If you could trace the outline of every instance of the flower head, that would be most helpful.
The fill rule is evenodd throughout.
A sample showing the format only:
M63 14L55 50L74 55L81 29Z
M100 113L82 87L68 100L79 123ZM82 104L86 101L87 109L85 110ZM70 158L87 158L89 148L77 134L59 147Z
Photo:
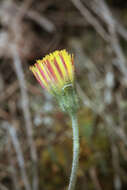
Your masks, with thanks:
M74 79L74 68L73 59L73 55L67 54L69 53L65 50L59 50L61 51L56 51L50 54L45 56L42 60L37 60L37 62L33 65L35 66L31 66L30 69L33 73L36 78L42 87L45 88L51 93L59 94L60 93L62 88L67 85L73 85Z
M65 50L59 50L45 56L42 60L37 60L37 61L34 65L30 67L30 69L33 73L37 80L43 88L47 89L51 94L55 95L61 107L64 111L71 112L77 111L78 106L78 100L77 96L75 92L74 83L74 70L73 55L71 55Z

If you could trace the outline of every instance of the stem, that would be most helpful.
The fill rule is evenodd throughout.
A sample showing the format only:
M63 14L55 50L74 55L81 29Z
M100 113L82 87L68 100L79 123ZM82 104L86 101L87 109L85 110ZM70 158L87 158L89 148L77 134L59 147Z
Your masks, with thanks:
M75 188L76 181L77 177L77 173L79 158L79 133L77 120L77 116L74 112L73 114L71 114L72 123L73 135L73 158L72 167L70 179L69 184L68 190L74 190Z

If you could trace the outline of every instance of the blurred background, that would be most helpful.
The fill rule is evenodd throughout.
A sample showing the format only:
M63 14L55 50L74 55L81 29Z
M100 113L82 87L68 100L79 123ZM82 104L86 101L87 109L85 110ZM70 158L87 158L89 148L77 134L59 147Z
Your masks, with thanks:
M40 59L46 54L58 49L65 49L74 55L76 71L76 83L78 94L80 98L80 108L78 112L78 118L80 129L80 164L78 172L78 177L76 190L127 190L127 59L127 1L123 0L36 0L0 0L0 190L63 190L67 189L71 169L72 155L72 135L71 122L68 116L60 110L54 98L44 90L39 85L29 70L29 66L35 63L35 59Z

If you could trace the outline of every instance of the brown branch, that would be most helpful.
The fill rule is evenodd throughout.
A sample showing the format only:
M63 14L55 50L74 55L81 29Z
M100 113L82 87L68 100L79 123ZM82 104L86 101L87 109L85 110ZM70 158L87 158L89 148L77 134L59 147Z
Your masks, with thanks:
M13 64L14 64L15 72L16 72L19 83L20 88L21 92L21 96L22 108L25 121L26 131L28 138L28 143L30 148L30 152L32 161L32 165L33 169L32 168L33 176L33 190L37 190L38 188L38 182L37 161L37 157L36 148L33 139L33 132L31 120L30 116L29 107L29 99L27 93L25 80L21 62L16 46L14 46L16 45L12 46Z
M31 10L27 12L26 15L33 20L37 22L35 23L37 23L47 31L52 33L53 32L57 29L56 28L54 24L48 19L43 15L43 16L38 13L38 12Z
M88 3L86 4L91 6L89 7L92 8L93 12L97 14L100 18L102 20L106 23L108 30L109 34L108 38L108 42L110 45L112 49L115 54L117 59L114 63L120 70L127 81L127 73L126 60L121 47L119 43L118 37L117 35L118 27L116 19L115 20L105 1L103 0L93 0L90 4ZM91 23L94 27L93 23ZM97 31L98 33L100 32L98 31Z
M94 27L96 30L104 40L109 41L109 37L105 30L104 29L99 22L90 12L81 2L80 0L71 0L74 5L79 11L81 14L85 19L89 23L93 26L94 26Z
M6 129L9 134L10 137L12 141L12 143L16 152L17 158L19 165L20 170L23 182L24 182L25 189L27 190L31 190L30 184L28 179L25 167L25 163L21 147L18 139L17 136L15 128L10 124L8 122L4 122L2 126L3 129Z
M9 134L8 135L7 146L8 150L8 154L10 166L10 170L11 176L13 182L14 188L16 190L21 190L21 189L18 183L19 181L18 182L18 177L16 176L18 176L15 166L14 159L12 154L12 150L11 141Z

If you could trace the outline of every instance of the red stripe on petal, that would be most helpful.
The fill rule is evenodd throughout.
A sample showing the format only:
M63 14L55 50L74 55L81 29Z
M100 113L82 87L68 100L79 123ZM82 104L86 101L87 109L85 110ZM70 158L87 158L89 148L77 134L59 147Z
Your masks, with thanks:
M40 72L43 78L48 85L48 81L43 71L39 65L40 64L36 64L36 66Z
M49 61L50 60L46 60L47 65L46 63L46 65L48 69L50 74L51 74L51 78L52 76L54 80L57 81L57 78L51 65Z
M60 53L59 55L64 66L67 73L68 75L68 70L66 64L62 55Z
M54 60L54 63L62 79L63 78L64 78L61 70L57 62L56 57Z
M42 82L40 78L39 77L38 73L36 72L34 75L37 80L40 84L42 88L46 88L45 87Z
M45 66L44 64L45 70L46 72L51 81L54 80L50 72L49 73L49 69L48 69L46 61L44 61Z
M71 60L73 66L74 64L74 58L72 56Z

